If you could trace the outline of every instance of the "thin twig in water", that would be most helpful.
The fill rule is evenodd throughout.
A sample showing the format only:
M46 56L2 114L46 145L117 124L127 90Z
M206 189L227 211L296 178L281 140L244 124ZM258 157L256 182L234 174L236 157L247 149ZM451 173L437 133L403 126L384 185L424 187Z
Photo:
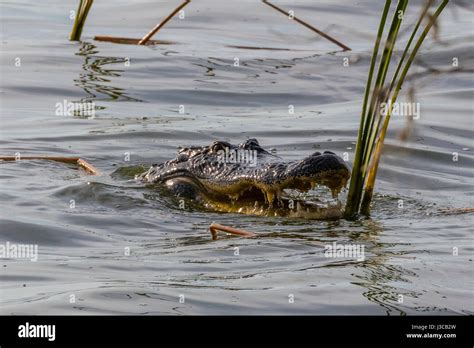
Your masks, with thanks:
M228 233L244 237L254 237L258 235L255 233L230 227L215 223L212 223L209 227L212 237L213 240L217 240L218 236L218 231L222 231Z
M297 16L292 16L292 19L323 37L339 46L345 51L349 51L352 49L347 46L332 37L311 25L296 17ZM289 12L286 11L275 5L271 3L267 0L262 0L263 3L273 8L288 17L289 13Z
M439 213L449 215L453 215L470 213L474 213L474 208L470 207L466 207L468 208L459 208L447 209L443 209L439 210Z
M150 38L155 34L170 20L183 8L192 0L186 0L180 5L169 15L161 22L157 25L147 34L138 42L138 45L145 45Z
M0 161L8 161L31 160L49 160L64 163L75 164L83 168L87 171L94 175L100 175L100 172L93 166L89 163L83 159L76 157L60 157L38 156L23 156L19 157L7 156L0 156Z
M140 41L142 39L130 38L121 37L103 36L96 36L95 35L94 40L99 41L110 42L120 44L126 44L137 45ZM157 45L176 44L176 42L160 40L148 40L146 44L149 45Z

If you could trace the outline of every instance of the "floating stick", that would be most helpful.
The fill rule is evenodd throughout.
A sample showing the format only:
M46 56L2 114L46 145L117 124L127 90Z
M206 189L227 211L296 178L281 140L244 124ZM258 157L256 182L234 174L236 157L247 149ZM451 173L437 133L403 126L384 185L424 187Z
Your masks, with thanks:
M139 43L141 39L120 37L104 36L96 36L95 35L94 40L98 41L102 41L115 43L120 44L129 44L136 45ZM160 45L171 44L175 44L177 43L171 41L157 40L149 40L145 43L148 45L155 45L162 44Z
M156 33L170 20L174 17L176 13L177 13L188 4L191 0L186 0L180 5L169 15L160 23L157 25L147 34L138 42L138 45L145 45L150 38Z
M250 46L232 45L226 45L227 47L240 49L257 50L264 50L283 51L305 51L303 50L294 50L287 48L278 48L266 47Z
M445 209L441 209L440 208L439 213L443 214L452 215L462 214L469 213L474 213L474 208L472 207L467 207L465 208L461 208Z
M295 16L293 16L292 19L323 37L339 46L345 51L349 51L352 49L325 33L311 25L298 18ZM263 3L273 8L286 16L290 15L289 14L288 12L275 5L271 3L267 0L262 0Z
M22 156L18 157L8 156L0 156L0 161L7 161L30 160L48 160L65 163L75 164L83 168L87 171L94 175L100 175L99 171L89 163L83 159L76 157L60 157L38 156Z
M212 239L217 241L218 235L217 236L218 231L221 231L232 234L245 237L253 237L257 236L257 234L243 230L241 230L231 227L215 223L212 223L209 228L210 231L212 235Z

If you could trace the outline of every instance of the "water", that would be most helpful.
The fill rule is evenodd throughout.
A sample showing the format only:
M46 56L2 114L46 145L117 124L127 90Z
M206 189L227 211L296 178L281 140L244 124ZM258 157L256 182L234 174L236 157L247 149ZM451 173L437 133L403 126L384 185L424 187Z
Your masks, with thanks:
M416 101L421 105L421 119L415 120L407 141L398 139L406 127L406 118L394 117L378 177L373 218L356 221L318 221L212 213L189 205L181 211L173 198L113 173L119 168L157 163L174 157L178 146L206 145L217 139L238 143L252 136L286 160L299 159L317 150L331 150L352 160L368 66L381 6L371 1L281 1L277 3L353 48L347 53L257 1L195 1L185 9L185 19L173 19L156 37L176 44L145 47L93 41L95 34L140 38L175 6L163 1L101 1L94 4L80 43L66 41L72 24L68 14L78 6L75 1L34 2L30 0L1 2L1 155L81 156L100 169L102 176L91 176L73 166L43 160L0 163L2 209L0 242L38 244L38 261L1 259L0 314L13 314L473 314L473 214L442 214L439 210L472 207L473 177L472 70L474 66L472 7L447 6L440 23L438 42L429 37L412 72L423 72L426 64L441 70L451 69L455 57L463 71L449 74L434 74L414 80ZM259 233L260 237L251 240L224 236L213 242L207 229L213 221ZM325 257L323 245L334 243L365 246L365 260ZM96 104L95 118L56 115L56 103L90 101ZM408 24L415 20L420 7L415 3L416 10L405 16ZM294 105L295 114L288 114L288 105Z

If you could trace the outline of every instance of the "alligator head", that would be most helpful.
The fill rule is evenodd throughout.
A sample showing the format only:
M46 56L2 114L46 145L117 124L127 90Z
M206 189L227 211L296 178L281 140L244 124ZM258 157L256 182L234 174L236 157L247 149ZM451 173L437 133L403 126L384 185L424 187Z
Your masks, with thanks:
M256 139L250 139L236 146L227 142L217 141L210 146L181 148L178 153L176 158L154 166L136 178L146 183L164 184L178 196L198 199L205 202L207 206L223 211L250 212L249 207L259 207L259 211L279 211L278 215L293 215L285 212L291 205L291 201L283 194L289 190L296 190L302 192L306 192L318 185L328 186L334 198L346 184L350 176L350 170L343 160L332 152L326 151L322 153L316 152L300 160L285 162L279 157L267 151L261 147ZM300 210L303 204L304 211L313 208L309 202L297 202ZM253 208L254 213L258 212Z

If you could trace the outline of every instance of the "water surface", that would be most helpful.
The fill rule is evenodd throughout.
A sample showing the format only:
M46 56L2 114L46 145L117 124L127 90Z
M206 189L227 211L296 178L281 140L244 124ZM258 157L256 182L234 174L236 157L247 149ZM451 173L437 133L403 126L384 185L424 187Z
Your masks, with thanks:
M352 159L370 56L382 4L375 6L373 1L279 1L277 5L294 10L296 15L334 36L354 49L347 53L257 1L195 1L185 9L185 19L173 19L156 37L175 44L144 47L95 41L95 34L139 38L177 5L162 1L99 1L94 4L80 43L66 41L72 24L68 14L77 7L76 1L22 1L1 2L1 155L83 156L103 173L98 178L67 164L39 161L0 163L1 205L0 242L38 244L39 261L1 259L0 314L473 314L473 214L442 214L439 210L472 207L473 174L472 71L474 66L472 8L449 5L440 20L439 41L427 39L412 73L423 73L428 65L440 70L450 69L455 57L463 71L414 79L415 99L421 106L421 119L413 121L407 141L399 140L407 126L406 117L393 118L378 178L372 218L355 221L318 221L213 213L190 206L180 210L175 199L114 173L119 168L154 164L174 157L179 146L206 145L217 139L237 143L253 136L286 160L297 159L316 151L330 150ZM320 243L363 244L366 260L326 257ZM260 237L251 240L225 236L213 242L207 229L212 221L260 233ZM90 101L96 104L96 116L56 116L56 103ZM406 22L412 23L418 14L418 2ZM288 106L293 104L295 113L289 115Z

